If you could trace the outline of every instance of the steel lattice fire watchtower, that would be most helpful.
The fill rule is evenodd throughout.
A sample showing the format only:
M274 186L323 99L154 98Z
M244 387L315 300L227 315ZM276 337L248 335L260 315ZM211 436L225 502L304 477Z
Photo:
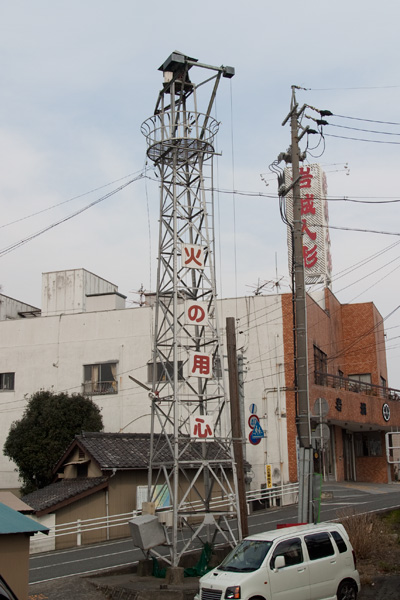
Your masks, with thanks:
M216 282L215 278L212 179L214 148L214 139L220 124L210 115L221 77L232 77L235 69L201 64L196 60L175 51L160 68L164 75L163 89L159 93L154 115L144 122L141 129L148 142L147 156L155 163L160 179L160 208L159 247L153 357L152 418L149 481L150 498L154 501L167 489L173 511L165 514L165 527L171 549L171 565L176 567L183 552L194 545L209 541L220 532L224 541L234 544L236 540L230 523L232 518L239 520L237 481L230 434L229 409L224 382L224 364L216 311ZM189 77L206 71L207 78L195 85ZM183 543L177 538L181 527L189 528L190 534ZM199 95L205 103L204 113L198 110ZM223 500L217 504L211 500L217 496Z

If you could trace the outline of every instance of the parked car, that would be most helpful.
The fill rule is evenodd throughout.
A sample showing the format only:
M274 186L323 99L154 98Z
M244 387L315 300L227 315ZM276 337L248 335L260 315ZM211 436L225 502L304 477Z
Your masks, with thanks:
M246 538L233 549L218 567L209 572L200 579L200 588L195 600L355 600L361 588L359 574L356 568L355 554L344 526L336 523L321 523L287 527L253 535Z

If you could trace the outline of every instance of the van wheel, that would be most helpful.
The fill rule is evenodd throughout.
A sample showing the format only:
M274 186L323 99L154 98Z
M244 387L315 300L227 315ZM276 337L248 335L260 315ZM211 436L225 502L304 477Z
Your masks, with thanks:
M337 600L356 600L357 596L357 587L355 583L351 581L343 581L339 586L337 593Z
M265 600L264 597L260 596L253 596L255 597L251 597L250 600Z

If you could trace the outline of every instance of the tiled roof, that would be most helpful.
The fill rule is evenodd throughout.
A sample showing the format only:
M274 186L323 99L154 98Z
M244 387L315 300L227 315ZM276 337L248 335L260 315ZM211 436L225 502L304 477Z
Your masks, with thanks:
M119 469L147 469L149 464L150 446L150 434L125 433L86 433L76 436L75 441L85 449L98 464L102 470ZM181 460L189 462L203 460L202 451L202 444L191 442L189 438L179 442ZM163 436L156 435L155 446L159 453L157 457L158 461L171 462L172 456L170 449ZM210 460L223 461L227 456L223 448L214 442L207 442L206 449Z
M23 497L22 500L38 512L57 505L86 492L108 481L108 477L98 477L94 478L64 479L35 491Z
M39 531L44 533L48 533L49 529L36 521L22 514L8 506L0 502L0 534L27 533L33 534Z

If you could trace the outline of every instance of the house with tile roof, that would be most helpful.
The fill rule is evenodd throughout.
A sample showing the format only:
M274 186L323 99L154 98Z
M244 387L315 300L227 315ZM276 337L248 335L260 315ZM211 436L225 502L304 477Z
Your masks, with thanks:
M140 509L143 501L147 499L148 470L150 446L150 434L89 432L85 432L76 436L54 468L54 482L23 497L23 501L34 509L36 517L40 520L52 514L57 527L80 520L103 518L105 521L115 515L126 515L126 523L136 509ZM129 536L129 525L111 525L104 528L90 527L88 531L83 531L80 538L82 545ZM190 479L196 474L191 463L201 452L201 444L191 443L189 438L186 443L182 442L181 449L182 459L187 463L187 475ZM207 442L207 451L211 465L217 470L226 458L222 453L221 448L212 442ZM77 537L75 533L56 537L55 548L60 549L76 545ZM153 482L159 489L159 508L169 505L169 493L164 481ZM170 448L167 444L163 450L167 466L172 457ZM221 490L214 488L212 496L221 497ZM187 503L195 502L197 498L188 496ZM187 489L183 486L181 491L183 495Z

